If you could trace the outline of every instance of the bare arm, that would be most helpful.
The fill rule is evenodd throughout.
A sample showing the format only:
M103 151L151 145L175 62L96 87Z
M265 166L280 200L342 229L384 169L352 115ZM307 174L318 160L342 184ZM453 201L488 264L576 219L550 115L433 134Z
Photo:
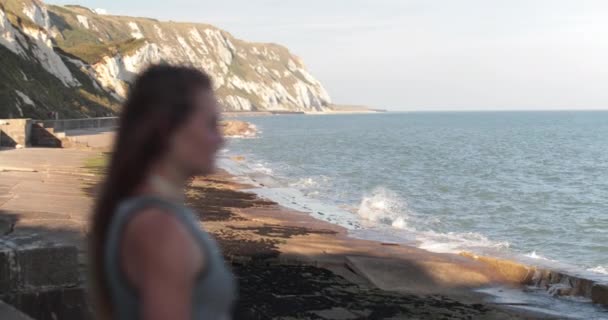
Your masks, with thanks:
M135 287L141 299L141 308L140 313L143 320L161 320L170 319L181 320L192 319L192 294L196 278L203 266L203 256L193 237L183 225L172 215L159 209L151 208L137 214L127 226L123 240L121 256L122 267L126 274L131 286Z

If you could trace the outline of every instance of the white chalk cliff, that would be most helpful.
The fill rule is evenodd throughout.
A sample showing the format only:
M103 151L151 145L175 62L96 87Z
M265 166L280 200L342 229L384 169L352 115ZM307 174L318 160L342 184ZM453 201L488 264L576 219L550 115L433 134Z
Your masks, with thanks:
M163 22L153 19L106 15L80 6L57 6L47 5L38 0L0 0L0 46L29 63L35 63L58 80L60 84L72 93L78 92L93 101L112 110L127 93L129 84L137 73L152 63L165 62L190 65L207 71L213 77L218 96L227 111L252 110L323 111L332 103L330 97L319 81L308 72L303 62L284 47L274 44L252 43L237 39L227 32L206 24L170 22ZM29 104L27 110L32 110L38 104L49 110L63 107L51 105L63 100L46 99L38 93L33 101L34 107ZM16 92L28 95L28 85L15 85L9 96L18 104L24 100ZM19 67L20 81L34 81L38 75ZM0 74L0 80L14 78L13 73ZM100 112L96 108L94 114L87 114L87 110L77 111L86 115L96 115Z

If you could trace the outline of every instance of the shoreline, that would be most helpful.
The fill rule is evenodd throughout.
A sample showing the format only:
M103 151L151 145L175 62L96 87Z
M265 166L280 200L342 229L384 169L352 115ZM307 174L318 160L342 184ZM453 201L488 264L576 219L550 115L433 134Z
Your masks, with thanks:
M483 272L476 269L487 277L483 281L468 279L455 279L456 282L461 281L467 284L460 288L469 293L480 289L497 301L504 300L503 290L485 290L489 286L504 286L510 289L516 288L519 292L533 290L549 299L578 299L578 303L587 304L592 308L591 302L604 306L608 305L608 285L601 275L564 267L559 265L552 265L544 261L531 258L519 260L516 253L501 256L475 253L465 251L454 253L437 253L424 250L407 244L383 243L378 241L358 239L349 234L347 229L332 223L317 219L308 213L298 211L288 207L284 210L307 216L317 224L341 228L345 239L357 245L364 243L381 246L380 254L368 246L367 253L356 253L367 255L374 258L397 259L405 255L424 257L420 260L431 259L438 257L450 257L454 263L453 267L457 269L461 267L469 271L476 268L490 268ZM444 283L439 280L440 291L454 293L449 286L447 291ZM468 262L478 262L484 267L472 266ZM467 262L453 259L454 256L466 258ZM239 156L239 159L226 159L230 161L238 162L245 159ZM256 187L250 187L248 192L255 192ZM236 174L232 179L239 179L240 174ZM262 191L261 197L269 198ZM391 289L390 285L384 289ZM385 250L388 246L391 250Z
M492 303L490 295L475 291L476 289L506 287L515 289L519 286L508 272L498 272L494 266L461 255L436 253L409 246L352 238L343 227L319 220L305 213L282 207L272 201L258 197L248 191L252 186L237 181L238 177L223 170L208 178L197 178L193 184L194 189L211 182L217 193L229 190L233 198L246 197L257 204L250 207L240 207L230 211L234 216L221 222L206 221L205 214L209 209L203 201L192 204L201 211L202 223L206 230L215 235L229 261L247 264L260 259L274 265L311 266L328 270L352 282L366 285L384 292L411 295L426 299L431 296L440 295L451 301L457 301L466 305L482 305L496 313L487 319L551 319L556 317L530 310L518 309L517 305L506 303ZM240 241L251 244L256 239L265 243L262 250L240 250L234 247L235 237ZM268 252L267 243L274 243L274 249ZM237 237L235 230L241 232Z
M369 110L345 110L311 111L260 111L222 112L222 116L226 118L252 117L269 116L299 115L338 115L361 114L381 114L389 111L383 110Z

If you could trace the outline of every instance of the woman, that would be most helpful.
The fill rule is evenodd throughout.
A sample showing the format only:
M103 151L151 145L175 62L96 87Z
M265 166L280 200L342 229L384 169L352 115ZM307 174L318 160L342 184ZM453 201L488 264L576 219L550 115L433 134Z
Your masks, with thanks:
M210 173L214 169L215 153L221 148L223 141L218 125L219 110L209 77L200 71L191 68L161 65L151 67L140 75L132 87L121 115L119 128L107 176L94 212L91 240L91 258L93 290L97 313L106 319L173 319L177 320L196 319L228 319L236 292L234 278L227 268L215 243L200 227L192 212L182 205L185 198L183 188L192 176Z

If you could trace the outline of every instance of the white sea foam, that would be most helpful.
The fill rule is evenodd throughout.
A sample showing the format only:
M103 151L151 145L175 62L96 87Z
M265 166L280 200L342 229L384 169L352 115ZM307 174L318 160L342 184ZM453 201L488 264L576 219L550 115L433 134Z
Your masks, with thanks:
M392 226L393 227L401 229L408 229L408 213L410 212L406 202L402 199L394 191L381 187L376 187L370 195L364 196L358 210L358 215L362 218L369 221Z
M531 253L525 254L526 257L539 260L552 261L552 260L540 255L535 252L537 251L532 251Z
M501 250L510 246L509 242L495 242L478 233L470 232L466 233L444 232L438 232L434 230L442 222L436 218L431 218L421 215L410 209L407 202L395 192L383 187L377 187L369 194L364 196L357 211L358 216L362 219L388 228L381 232L366 233L358 232L362 234L373 235L374 240L385 241L394 241L395 237L402 237L405 242L415 241L420 248L435 252L457 252L480 248ZM378 228L373 226L366 226L372 228Z
M268 167L264 164L260 162L255 162L257 163L253 163L249 168L255 172L260 173L266 174L267 175L271 175L274 173L272 169Z
M589 271L601 274L608 275L608 268L605 266L597 266L597 267L586 269Z
M227 138L234 139L253 139L258 138L254 135L251 135L248 133L241 135L235 135L227 136Z
M361 228L359 224L352 220L352 215L348 212L339 208L339 207L321 202L321 201L309 198L295 188L286 188L274 187L272 188L265 187L246 190L256 194L261 197L269 199L276 202L281 206L308 213L317 219L322 220L339 225L348 229L354 229Z
M330 181L329 177L321 175L322 176L307 177L299 178L297 181L289 183L289 186L294 187L300 189L309 189L318 188L325 184L326 184Z
M317 182L312 178L310 177L306 177L308 178L301 178L297 181L293 183L290 183L291 186L296 187L304 187L308 188L312 187L317 186Z
M420 232L417 236L417 240L420 241L419 247L426 250L436 252L456 253L461 251L470 250L474 251L487 249L500 250L506 249L510 247L510 242L497 242L489 239L483 235L474 232L460 233L451 232L443 233L432 231L426 231L424 232Z

